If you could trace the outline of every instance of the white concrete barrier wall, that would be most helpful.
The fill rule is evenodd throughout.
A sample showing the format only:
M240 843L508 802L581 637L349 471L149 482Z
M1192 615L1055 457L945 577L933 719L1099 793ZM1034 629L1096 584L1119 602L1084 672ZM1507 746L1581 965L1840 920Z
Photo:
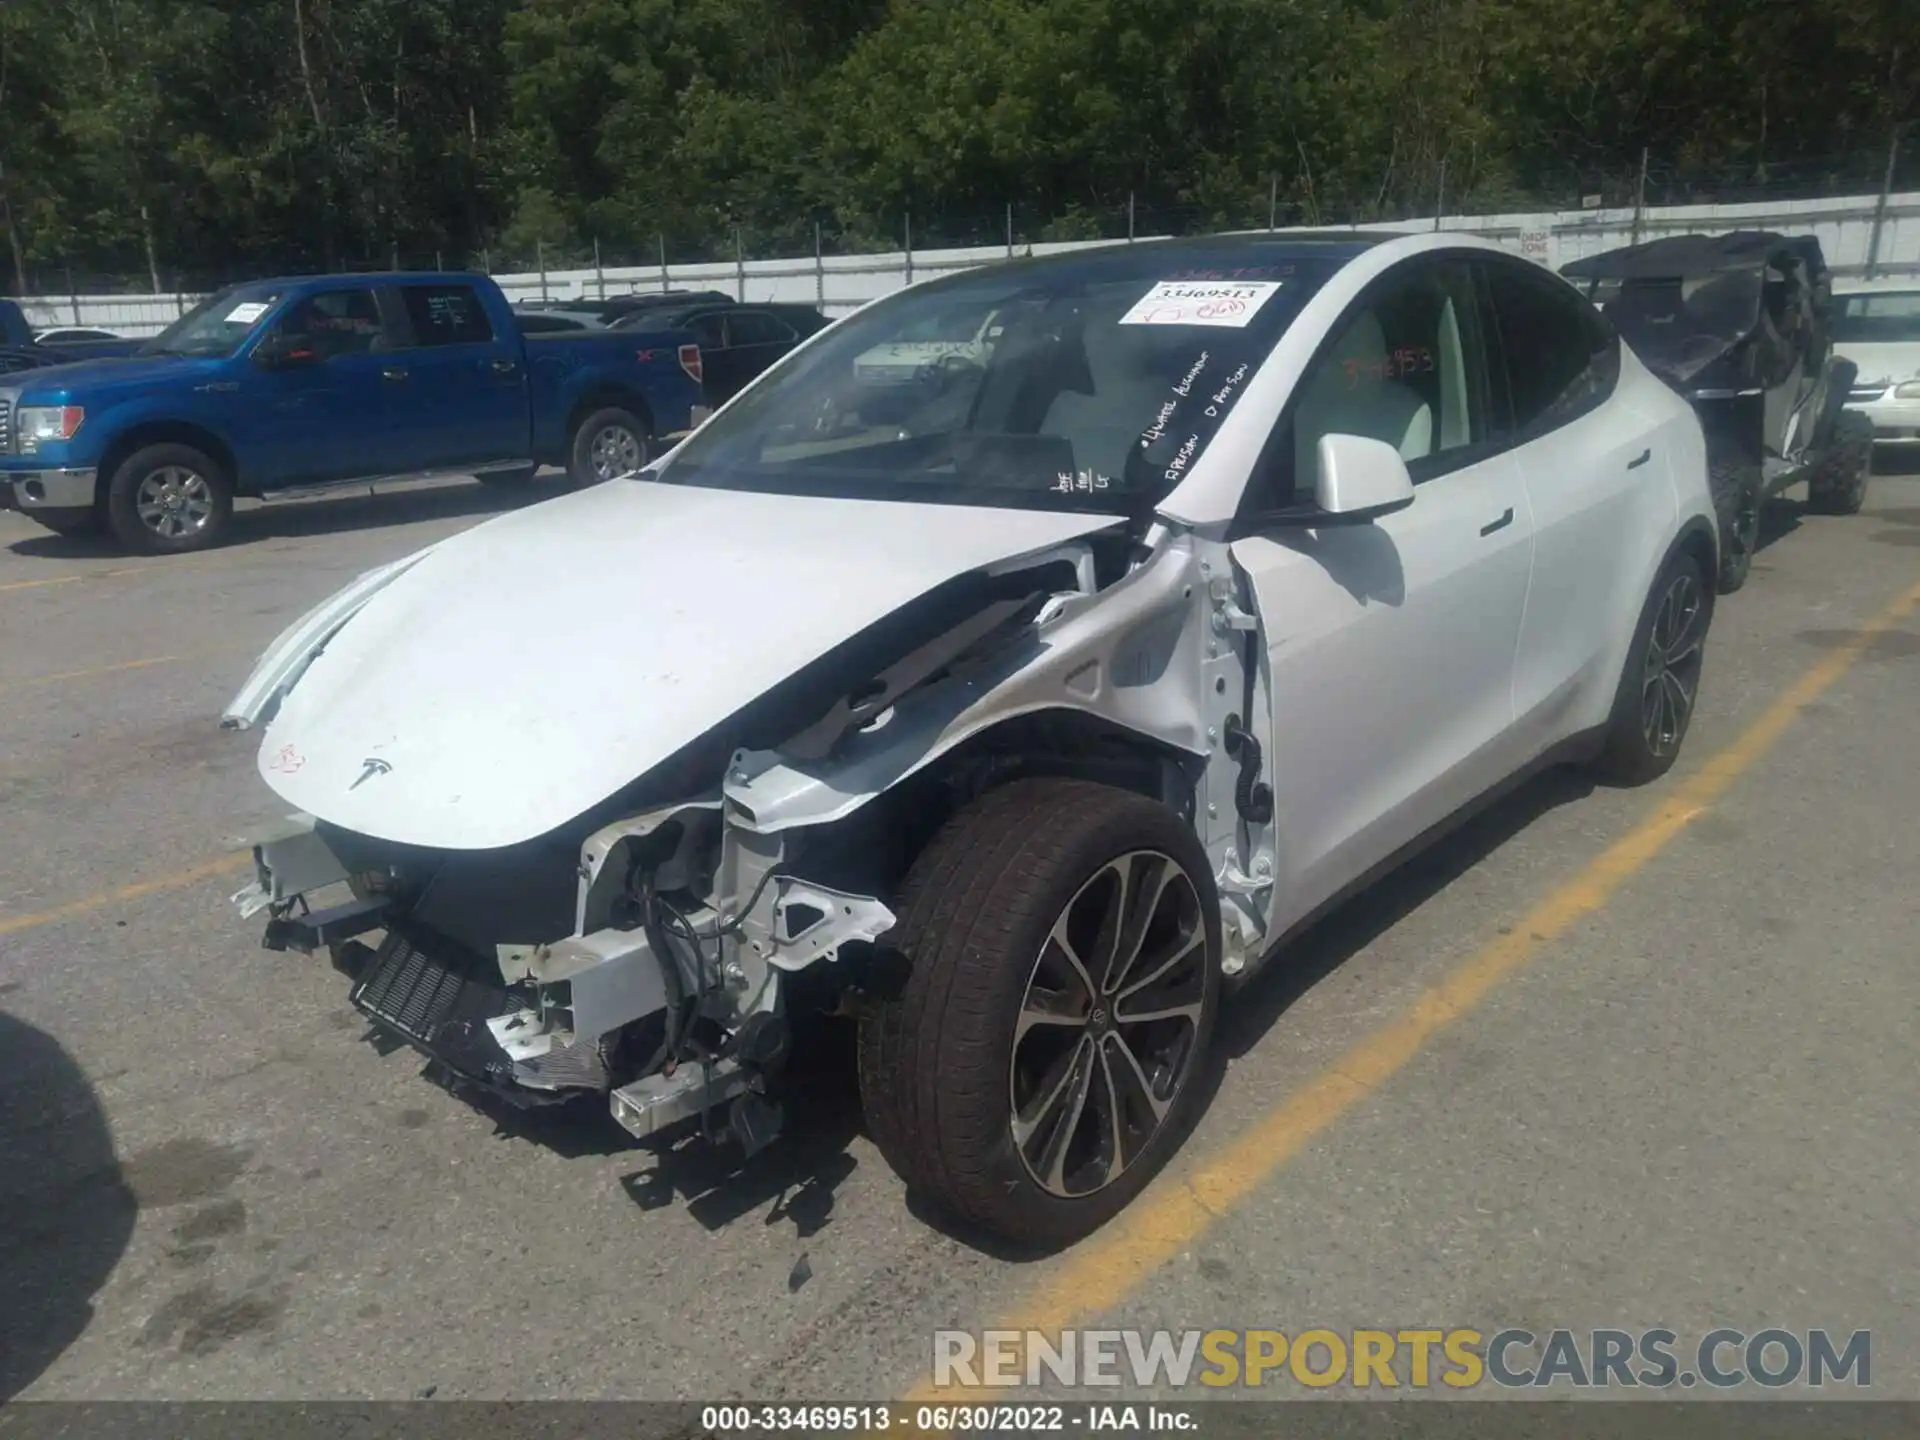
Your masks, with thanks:
M680 265L553 271L544 276L545 297L557 300L673 289L716 290L748 300L819 304L829 315L841 315L906 284L1006 259L1008 248L1002 245L914 252ZM1759 228L1815 235L1839 276L1859 275L1867 262L1877 201L1872 195L1821 200L1648 208L1641 218L1641 237ZM1629 243L1634 224L1630 208L1479 216L1451 216L1348 228L1364 231L1458 231L1486 236L1551 267ZM200 298L194 295L31 296L20 301L33 324L43 327L85 325L136 337L158 333ZM1920 191L1890 196L1879 246L1878 270L1920 280ZM544 290L539 273L493 276L512 301L539 300ZM1015 246L1015 255L1043 255L1114 242L1090 241Z

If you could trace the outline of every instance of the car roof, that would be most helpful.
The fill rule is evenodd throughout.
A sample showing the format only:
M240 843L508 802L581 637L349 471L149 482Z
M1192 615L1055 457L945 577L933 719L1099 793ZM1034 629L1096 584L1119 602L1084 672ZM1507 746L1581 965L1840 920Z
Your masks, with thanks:
M1784 252L1791 252L1817 273L1826 270L1824 256L1816 238L1809 236L1789 236L1775 232L1754 230L1712 234L1674 235L1578 259L1561 266L1561 275L1576 279L1664 279L1696 277L1763 268Z

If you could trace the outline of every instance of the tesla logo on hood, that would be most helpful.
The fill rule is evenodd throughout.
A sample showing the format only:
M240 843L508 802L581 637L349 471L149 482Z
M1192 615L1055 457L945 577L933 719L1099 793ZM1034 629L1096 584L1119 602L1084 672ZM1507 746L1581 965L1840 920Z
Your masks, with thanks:
M356 780L349 786L349 790L355 789L368 780L377 776L390 773L392 768L391 763L376 757L364 759L362 772Z

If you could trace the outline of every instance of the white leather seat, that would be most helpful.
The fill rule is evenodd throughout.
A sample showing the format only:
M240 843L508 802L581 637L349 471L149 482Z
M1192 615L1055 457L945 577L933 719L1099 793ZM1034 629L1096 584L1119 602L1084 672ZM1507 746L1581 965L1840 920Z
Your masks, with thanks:
M1434 431L1432 408L1412 388L1385 376L1390 357L1378 318L1368 311L1356 320L1310 375L1295 412L1295 480L1297 493L1309 494L1317 476L1317 445L1321 436L1332 433L1349 434L1383 441L1394 446L1404 459L1411 460L1432 454Z

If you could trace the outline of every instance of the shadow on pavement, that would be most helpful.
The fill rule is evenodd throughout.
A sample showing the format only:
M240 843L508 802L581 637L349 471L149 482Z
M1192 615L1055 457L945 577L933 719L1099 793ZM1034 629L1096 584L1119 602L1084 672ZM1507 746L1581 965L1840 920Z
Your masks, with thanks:
M0 1013L0 1214L6 1221L0 1228L0 1403L14 1397L39 1376L84 1332L93 1315L92 1299L114 1269L131 1236L138 1204L115 1156L106 1117L86 1076L54 1038L14 1017Z
M1506 795L1293 938L1241 992L1227 1009L1216 1047L1235 1059L1249 1052L1284 1014L1319 982L1500 847L1551 811L1592 794L1596 783L1582 771L1570 767L1551 769Z
M498 514L568 492L563 476L551 476L520 487L486 485L469 481L409 482L383 487L347 487L325 494L253 504L236 511L230 539L222 550L242 549L271 542L418 523ZM38 531L11 544L12 553L26 558L65 559L124 557L124 551L104 535L69 537Z

